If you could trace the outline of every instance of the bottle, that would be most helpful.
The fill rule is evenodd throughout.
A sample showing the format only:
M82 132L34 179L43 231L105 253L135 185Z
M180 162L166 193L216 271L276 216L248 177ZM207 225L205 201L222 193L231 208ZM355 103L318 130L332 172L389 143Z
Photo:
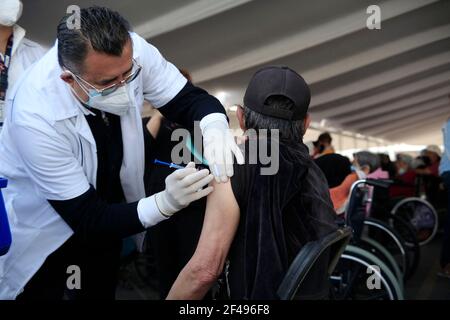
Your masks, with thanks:
M0 256L4 255L8 252L11 245L12 238L10 229L8 219L3 197L1 191L1 189L6 188L7 184L7 179L0 178Z

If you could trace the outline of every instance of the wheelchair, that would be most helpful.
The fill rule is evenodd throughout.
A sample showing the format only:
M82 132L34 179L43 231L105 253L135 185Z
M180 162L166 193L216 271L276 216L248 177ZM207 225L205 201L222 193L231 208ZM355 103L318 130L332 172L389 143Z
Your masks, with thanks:
M432 205L424 199L413 197L409 197L401 200L392 208L391 213L392 215L397 216L411 224L415 230L419 245L423 246L433 240L438 230L438 214Z
M439 215L436 206L442 205L441 196L438 189L429 187L432 185L434 186L438 183L435 179L431 184L431 177L418 176L416 180L416 196L400 198L389 199L389 195L384 194L380 202L384 202L384 211L389 211L391 215L396 216L409 223L415 231L418 242L422 246L432 241L438 232L439 222ZM444 202L444 209L446 205Z
M370 252L354 245L348 245L341 256L335 270L330 278L332 285L331 298L335 300L404 300L403 287L389 267L380 259ZM371 276L379 282L371 285L370 280Z
M410 279L414 274L418 266L420 259L420 244L415 226L407 219L394 210L390 210L390 200L388 196L388 190L393 181L390 180L366 180L366 184L372 188L372 192L369 192L364 201L370 204L367 214L369 216L364 223L368 226L368 236L383 244L394 256L401 252L401 260L399 263L404 274L404 280Z
M404 220L409 222L413 226L416 233L419 244L422 246L432 241L437 233L439 224L438 214L432 205L427 200L416 197L408 197L401 200L394 205L391 211L391 214L399 217Z
M313 270L323 269L324 262L326 265L325 274L330 278L326 289L328 299L336 300L361 299L375 299L399 300L403 299L403 290L392 272L381 260L366 250L348 244L352 235L352 228L344 227L321 239L305 244L291 264L277 291L277 296L282 300L304 300L317 299L319 295L308 292L313 284L319 287L313 291L321 291L320 281L313 274ZM368 278L366 270L370 271L377 280L379 287L375 284L373 288L367 285Z
M369 187L386 185L382 181L368 179L356 181L352 186L346 212L345 218L337 222L353 228L353 236L352 243L346 247L331 278L334 297L339 300L399 300L404 298L404 289L403 285L405 278L411 270L411 253L417 258L419 253L415 252L419 247L417 241L413 251L407 247L404 239L398 232L385 222L368 217L367 204L371 201ZM377 291L369 283L368 274L373 274L378 282ZM411 241L415 240L413 235Z
M317 292L313 295L306 289L314 287L314 292L321 291L316 288L320 286L321 279L317 279L313 274L312 270L324 270L326 296L329 296L329 287L327 279L331 276L345 248L350 241L352 230L348 227L344 227L320 239L306 243L299 252L292 262L277 291L277 296L282 300L292 300L296 299L300 300L315 299L318 297ZM325 264L326 268L322 268Z

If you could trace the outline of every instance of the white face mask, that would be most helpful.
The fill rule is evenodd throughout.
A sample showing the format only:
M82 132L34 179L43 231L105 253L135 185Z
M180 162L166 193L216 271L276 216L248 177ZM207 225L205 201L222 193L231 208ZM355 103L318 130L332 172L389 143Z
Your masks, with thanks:
M401 175L402 175L406 173L406 168L402 167L404 168L399 168L398 170L398 174Z
M359 169L356 169L355 171L356 175L357 173L358 179L366 179L367 176L365 172Z
M126 85L123 85L113 92L105 96L100 95L98 92L93 89L89 90L88 97L89 95L89 99L86 104L91 107L99 110L120 116L122 116L126 114L130 108L131 104Z
M0 4L0 25L7 26L12 26L16 24L22 13L22 5L21 1L17 0L2 0Z
M365 179L367 177L366 173L362 170L360 166L356 164L355 164L351 166L351 171L355 172L357 175L359 180L360 179Z
M77 82L82 89L88 96L89 98L87 102L83 102L83 101L71 86L70 88L73 93L83 104L93 108L119 116L122 116L126 114L130 108L131 104L126 85L121 86L115 91L105 96L103 96L93 89L89 90L89 92L81 85Z

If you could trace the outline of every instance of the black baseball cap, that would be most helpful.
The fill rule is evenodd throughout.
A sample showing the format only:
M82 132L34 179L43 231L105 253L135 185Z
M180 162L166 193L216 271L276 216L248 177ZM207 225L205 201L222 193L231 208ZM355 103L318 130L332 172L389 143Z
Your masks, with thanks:
M267 116L289 120L297 120L304 119L308 110L310 99L310 90L306 82L298 73L286 66L268 66L260 69L254 74L250 81L244 96L244 106L254 111ZM278 95L284 96L292 100L296 106L291 110L274 109L265 103L268 97Z

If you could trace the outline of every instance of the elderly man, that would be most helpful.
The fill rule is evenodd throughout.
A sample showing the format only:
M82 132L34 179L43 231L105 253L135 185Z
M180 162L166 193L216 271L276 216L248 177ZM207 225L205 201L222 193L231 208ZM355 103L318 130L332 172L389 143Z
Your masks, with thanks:
M57 27L57 41L47 54L29 69L14 88L7 102L7 115L0 142L0 174L10 181L4 194L12 232L13 243L7 255L0 257L0 298L11 299L21 294L21 298L61 299L64 295L69 270L79 270L80 285L74 287L76 297L114 299L121 242L123 238L140 232L168 218L192 202L212 192L212 187L204 188L213 178L207 169L198 171L191 164L167 177L165 189L146 198L144 186L144 147L142 123L140 110L145 99L168 118L189 127L199 120L205 146L205 153L218 181L224 181L233 174L232 155L242 156L229 131L225 111L220 102L205 91L193 85L147 41L131 31L128 22L116 12L107 8L92 7L81 10L79 28L69 23L70 16L65 16Z
M266 67L257 71L251 80L244 97L244 107L237 108L237 117L248 138L244 145L246 152L246 164L235 166L235 174L229 183L214 186L216 190L208 197L204 224L196 251L177 279L168 295L168 299L201 299L221 273L228 255L229 261L226 273L231 299L276 299L276 291L292 260L306 242L317 239L335 230L334 212L324 175L311 158L302 140L310 121L307 112L310 100L310 91L302 77L288 67ZM272 147L275 143L280 151L271 155L279 160L278 171L269 175L263 174L267 166L259 161L249 161L259 148ZM310 298L319 298L328 294L326 269L316 271L315 283L309 283L303 294Z

